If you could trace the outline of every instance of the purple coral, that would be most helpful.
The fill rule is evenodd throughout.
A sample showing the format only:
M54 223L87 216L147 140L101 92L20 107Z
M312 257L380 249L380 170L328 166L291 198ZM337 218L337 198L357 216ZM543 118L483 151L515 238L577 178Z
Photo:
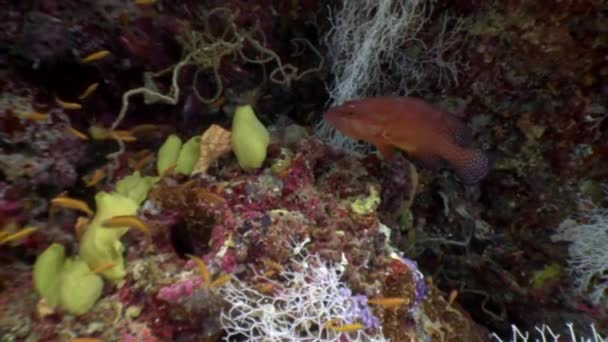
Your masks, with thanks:
M273 294L261 293L253 286L235 278L219 290L226 301L231 304L231 309L222 312L220 321L227 334L226 340L239 336L247 340L257 340L261 338L274 338L280 340L320 340L337 342L346 340L355 341L386 341L379 328L380 320L371 313L365 296L352 296L351 292L341 280L342 271L338 264L328 264L317 255L299 254L292 259L292 266L286 268L281 274L282 281L278 283L270 279L265 279L281 288ZM352 323L362 321L366 328L353 331L337 331L327 327L331 321L339 325Z
M411 311L415 310L419 305L423 301L427 294L427 288L424 282L424 277L422 273L418 269L416 261L409 259L405 257L398 258L408 267L412 274L413 281L415 285L415 293L414 304L411 309Z
M349 301L353 304L349 308L345 316L348 317L348 323L360 322L364 325L366 329L378 329L380 326L380 322L379 318L374 315L370 309L368 305L368 297L364 295L354 295L353 297L351 290L345 287L340 290L340 294L345 297L345 301Z

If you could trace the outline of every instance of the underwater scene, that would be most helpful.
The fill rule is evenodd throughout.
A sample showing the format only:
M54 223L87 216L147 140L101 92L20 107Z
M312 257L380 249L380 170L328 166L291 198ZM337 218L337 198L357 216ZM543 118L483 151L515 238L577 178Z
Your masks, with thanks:
M608 342L608 0L44 0L0 1L0 342L184 342L243 341L542 342Z

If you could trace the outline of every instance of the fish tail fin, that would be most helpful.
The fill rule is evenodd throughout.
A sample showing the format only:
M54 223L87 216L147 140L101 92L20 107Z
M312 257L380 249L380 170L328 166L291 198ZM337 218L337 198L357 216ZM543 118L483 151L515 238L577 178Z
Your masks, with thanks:
M451 160L455 171L462 182L467 185L472 185L479 182L482 179L488 174L491 168L491 160L489 155L485 152L479 149L460 149L457 156Z

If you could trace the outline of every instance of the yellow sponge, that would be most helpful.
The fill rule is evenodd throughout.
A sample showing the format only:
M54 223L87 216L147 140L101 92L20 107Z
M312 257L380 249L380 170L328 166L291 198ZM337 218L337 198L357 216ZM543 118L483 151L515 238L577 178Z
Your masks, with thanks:
M91 271L85 262L77 257L66 259L61 277L61 285L59 293L60 306L67 311L75 315L80 315L85 313L90 310L102 294L103 286L103 280L99 275Z
M38 257L34 265L33 274L35 288L39 295L47 300L47 303L51 306L57 305L59 301L60 277L64 264L66 258L65 253L65 249L63 245L56 243L54 243L38 256Z
M182 141L177 135L171 134L166 140L160 148L158 152L157 163L157 173L161 176L166 170L177 162L180 151L182 147Z
M176 164L175 172L185 175L190 175L193 171L196 164L199 158L199 147L201 139L200 134L191 138L183 144L180 151L177 159Z
M138 208L138 204L132 199L116 193L98 192L95 197L97 211L95 216L83 234L80 246L79 254L86 262L91 269L95 269L103 265L111 264L114 266L100 273L104 277L111 280L118 280L124 277L126 273L124 264L123 253L124 247L119 239L128 231L129 227L109 228L102 226L104 221L115 216L130 215L136 215Z
M250 170L259 168L265 160L268 146L270 142L270 137L269 133L263 124L259 121L250 105L238 106L233 118L231 139L232 147L241 168L245 170Z

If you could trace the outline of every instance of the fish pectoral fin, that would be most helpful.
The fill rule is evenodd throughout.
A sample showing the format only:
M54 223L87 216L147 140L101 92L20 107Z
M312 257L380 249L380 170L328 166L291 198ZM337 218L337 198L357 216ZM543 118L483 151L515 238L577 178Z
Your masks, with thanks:
M384 159L388 160L391 159L395 152L393 146L386 144L379 144L375 145L376 149L380 152Z
M414 154L417 150L416 146L412 144L402 143L396 146L400 149L408 153L409 154Z
M423 166L425 169L436 170L440 169L445 167L445 163L443 159L437 155L431 154L418 153L414 153L410 155Z
M408 153L414 153L417 149L417 147L413 144L405 139L396 137L395 136L390 134L386 131L383 131L381 135L386 144L386 145L393 146L398 149L399 149Z

